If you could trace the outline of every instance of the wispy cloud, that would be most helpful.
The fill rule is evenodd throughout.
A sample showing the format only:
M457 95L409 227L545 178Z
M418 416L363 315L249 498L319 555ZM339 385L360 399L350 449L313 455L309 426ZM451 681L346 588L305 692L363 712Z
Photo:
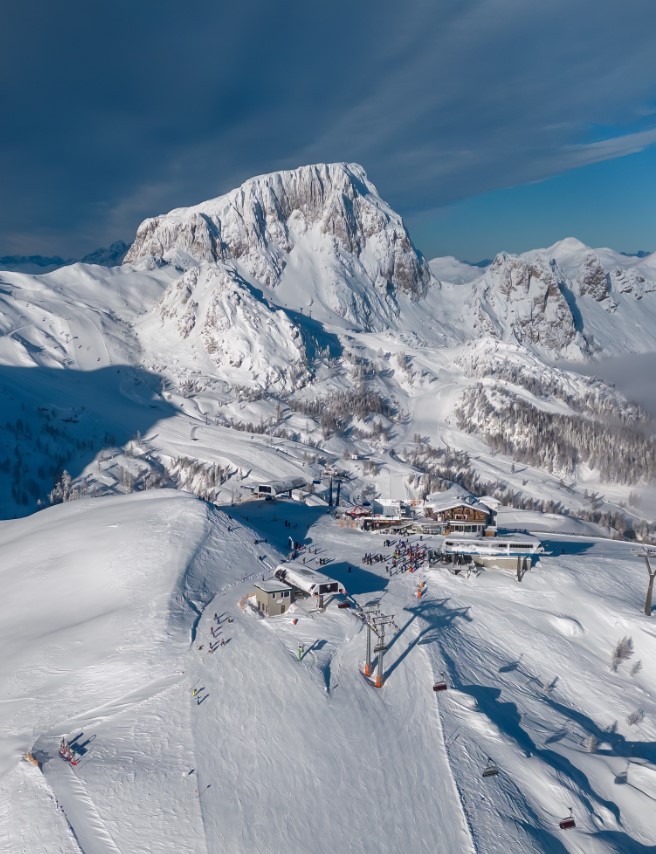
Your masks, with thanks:
M0 37L0 70L11 83L2 93L0 252L9 252L39 233L41 249L69 254L133 232L140 218L224 192L250 175L312 161L359 160L386 197L407 216L493 189L539 180L562 171L639 151L656 142L654 103L656 60L653 45L656 11L653 1L555 0L540 4L516 0L409 0L405 3L300 2L217 4L202 0L187 11L171 0L151 5L118 0L111 10L74 0L64 5L31 3L13 4ZM614 129L601 140L593 135L600 126Z

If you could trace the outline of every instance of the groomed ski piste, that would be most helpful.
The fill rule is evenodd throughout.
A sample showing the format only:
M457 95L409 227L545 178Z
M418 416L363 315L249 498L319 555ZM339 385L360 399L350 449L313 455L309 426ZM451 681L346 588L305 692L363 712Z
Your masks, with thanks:
M505 852L648 852L656 846L656 727L655 722L656 628L642 612L648 574L629 544L594 537L544 533L550 517L524 513L522 524L538 528L549 551L519 584L512 573L493 570L454 576L442 565L389 576L385 561L364 564L364 553L390 555L383 536L342 527L330 512L291 501L255 502L218 508L171 489L70 502L0 526L0 581L2 585L0 741L0 848L14 854L138 854L142 852L282 852L286 854L379 852ZM269 577L288 551L289 535L303 545L298 558L339 580L359 606L376 606L398 626L387 635L384 688L378 689L363 674L366 629L355 608L341 610L333 600L322 612L305 600L280 617L260 618L245 602L262 576ZM79 748L79 765L72 767L57 754L62 736ZM621 639L630 638L628 659L610 664ZM20 759L27 750L41 760L41 769ZM571 807L576 828L558 829ZM443 673L448 690L432 691ZM490 761L500 773L481 777Z

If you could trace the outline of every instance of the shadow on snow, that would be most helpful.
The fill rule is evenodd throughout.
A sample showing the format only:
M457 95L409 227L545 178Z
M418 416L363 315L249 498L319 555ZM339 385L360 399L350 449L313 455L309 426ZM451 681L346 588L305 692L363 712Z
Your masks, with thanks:
M178 410L160 397L160 377L137 367L118 365L91 371L67 370L38 367L24 368L0 366L0 393L2 401L2 415L0 447L0 493L6 497L0 505L0 516L25 516L38 509L37 500L48 505L48 494L65 468L74 479L106 448L123 446L139 432L145 434L156 422L174 415Z

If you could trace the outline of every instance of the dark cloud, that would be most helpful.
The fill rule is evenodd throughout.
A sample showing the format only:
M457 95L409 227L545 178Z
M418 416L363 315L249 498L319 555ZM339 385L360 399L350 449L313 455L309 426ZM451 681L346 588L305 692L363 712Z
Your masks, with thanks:
M494 188L536 180L588 163L636 151L656 141L656 53L653 49L656 8L651 0L549 0L540 4L517 0L473 0L346 2L193 2L183 5L166 0L46 3L22 2L5 9L0 41L1 104L0 169L4 202L0 211L0 252L57 252L68 256L133 233L142 217L211 197L258 173L320 160L358 160L387 198L407 216Z

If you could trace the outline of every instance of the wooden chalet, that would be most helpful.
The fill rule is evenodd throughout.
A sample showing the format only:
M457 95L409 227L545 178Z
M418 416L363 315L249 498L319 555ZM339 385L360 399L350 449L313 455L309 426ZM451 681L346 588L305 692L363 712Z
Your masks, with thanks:
M427 502L424 509L425 516L441 525L441 532L446 535L462 535L470 537L479 537L484 534L494 536L496 529L494 528L495 514L491 508L479 501L448 496L441 501L439 499Z

